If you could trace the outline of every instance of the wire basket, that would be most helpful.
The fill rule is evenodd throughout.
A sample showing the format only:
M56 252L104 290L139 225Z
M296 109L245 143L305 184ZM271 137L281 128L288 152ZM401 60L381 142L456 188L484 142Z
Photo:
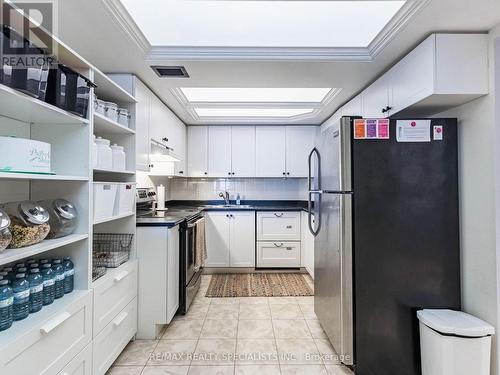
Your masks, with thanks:
M94 234L93 241L93 266L98 267L116 268L117 267L129 260L133 236L133 234L123 234L100 233Z
M106 274L107 270L107 268L105 267L99 267L93 266L92 271L92 279L93 283L95 281Z

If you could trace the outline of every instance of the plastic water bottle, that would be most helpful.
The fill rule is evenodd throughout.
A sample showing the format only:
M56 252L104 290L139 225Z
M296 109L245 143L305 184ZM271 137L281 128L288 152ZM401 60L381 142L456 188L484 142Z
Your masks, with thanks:
M45 263L42 267L41 273L43 278L43 306L49 305L53 303L55 298L55 276L50 263Z
M40 268L40 265L37 263L30 263L29 265L29 269Z
M31 267L32 264L37 263L37 260L35 259L30 259L25 262L28 267Z
M15 274L12 267L5 267L2 272L7 272L7 279L8 279L12 282L14 280L15 276Z
M55 299L58 299L63 297L65 293L64 294L65 273L64 268L62 264L62 260L60 259L55 259L52 264L52 268L54 272L55 280Z
M26 268L26 264L24 263L19 263L15 264L15 269Z
M38 268L32 268L29 273L27 278L29 283L30 289L29 304L30 302L30 313L34 313L40 311L43 305L43 278Z
M4 279L5 280L0 280L0 331L6 330L6 329L10 328L13 322L13 304L14 298L12 289L9 285L9 281Z
M47 264L51 263L50 260L46 259L42 259L37 263L39 263L43 265L43 264Z
M13 320L16 321L24 319L29 315L29 304L30 288L29 283L26 278L26 273L17 273L15 279L12 284L13 294L14 292L13 311Z
M67 294L72 292L74 288L74 265L69 257L65 257L62 264L65 272L64 287L64 293Z

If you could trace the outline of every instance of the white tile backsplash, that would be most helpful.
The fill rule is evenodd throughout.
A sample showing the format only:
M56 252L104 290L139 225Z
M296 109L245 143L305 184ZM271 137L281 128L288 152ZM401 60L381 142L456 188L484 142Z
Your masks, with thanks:
M169 179L168 195L170 200L214 200L221 199L218 193L228 191L231 199L236 199L238 192L242 200L307 200L307 179Z

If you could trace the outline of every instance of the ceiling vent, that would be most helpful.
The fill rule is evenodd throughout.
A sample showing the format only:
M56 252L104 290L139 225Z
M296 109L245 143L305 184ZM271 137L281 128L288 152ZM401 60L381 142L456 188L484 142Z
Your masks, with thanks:
M151 66L152 69L157 73L159 77L185 78L189 78L189 75L186 70L184 66Z

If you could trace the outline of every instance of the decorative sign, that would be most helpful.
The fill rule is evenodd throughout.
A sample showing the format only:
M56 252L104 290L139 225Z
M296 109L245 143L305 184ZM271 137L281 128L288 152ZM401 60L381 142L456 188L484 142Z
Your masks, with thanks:
M430 134L431 120L398 120L396 126L396 136L397 142L431 142Z
M354 122L354 139L380 140L381 139L389 139L389 119L355 119Z

